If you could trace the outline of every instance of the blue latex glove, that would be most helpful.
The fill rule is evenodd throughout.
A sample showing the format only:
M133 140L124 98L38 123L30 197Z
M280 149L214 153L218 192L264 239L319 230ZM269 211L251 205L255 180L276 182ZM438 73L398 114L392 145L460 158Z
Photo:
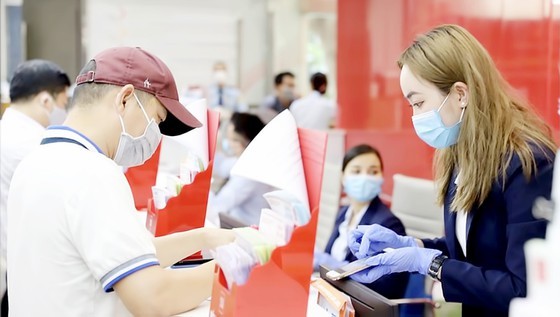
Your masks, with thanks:
M348 238L348 246L352 253L359 259L369 257L382 251L386 248L391 248L396 249L406 247L417 247L417 244L414 238L407 236L402 236L397 234L393 231L377 224L371 224L373 225L359 226L350 232Z
M385 253L374 256L366 260L366 264L373 265L373 267L356 273L350 276L353 279L361 283L371 283L388 274L402 272L417 272L426 275L429 267L434 258L442 253L442 252L438 250L415 247L404 247Z
M321 252L315 251L314 255L314 259L313 266L315 271L319 271L319 266L322 265L330 269L335 269L345 265L349 263L348 261L340 261L336 259L329 254L325 252Z

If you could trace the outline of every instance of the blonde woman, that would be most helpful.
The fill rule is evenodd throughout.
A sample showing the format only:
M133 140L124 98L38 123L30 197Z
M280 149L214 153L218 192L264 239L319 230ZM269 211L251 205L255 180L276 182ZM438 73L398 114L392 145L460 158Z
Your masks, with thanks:
M354 275L354 279L363 282L372 282L387 274L397 272L419 272L441 281L445 300L453 302L462 302L463 316L507 316L511 298L526 296L526 269L523 246L528 239L545 237L546 224L544 220L535 219L531 212L534 199L540 196L550 197L555 146L548 127L535 113L529 104L517 95L500 74L486 50L467 30L455 25L442 25L420 36L403 52L398 62L401 71L400 83L403 94L412 107L414 128L420 139L437 149L434 164L439 203L444 206L445 237L431 240L418 240L411 237L398 235L388 229L375 225L359 228L350 234L349 247L358 258L368 257L373 268ZM370 255L391 246L394 251L374 256Z

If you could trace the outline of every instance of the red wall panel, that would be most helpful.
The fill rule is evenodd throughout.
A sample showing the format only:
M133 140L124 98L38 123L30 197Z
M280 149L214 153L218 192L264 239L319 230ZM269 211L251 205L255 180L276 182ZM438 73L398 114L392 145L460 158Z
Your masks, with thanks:
M401 51L410 44L416 34L422 33L439 24L452 23L461 25L469 30L487 49L506 79L532 102L540 115L557 131L559 125L557 111L560 92L560 6L552 4L551 0L394 0L338 0L338 98L339 110L338 127L348 130L347 139L347 148L363 141L378 147L387 163L387 182L394 172L420 177L431 177L431 158L434 151L426 148L413 131L410 117L411 111L401 94L398 80L399 72L396 61ZM388 182L384 188L389 193L393 183Z

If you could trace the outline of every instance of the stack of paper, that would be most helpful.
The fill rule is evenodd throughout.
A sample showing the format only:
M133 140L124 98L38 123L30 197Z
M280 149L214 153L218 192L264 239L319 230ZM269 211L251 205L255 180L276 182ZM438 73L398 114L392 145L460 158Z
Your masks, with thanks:
M216 249L215 259L222 269L229 289L233 283L240 285L245 283L253 266L256 264L253 258L243 249L237 243L233 243L221 246Z
M202 124L202 126L179 136L169 137L165 137L162 143L158 173L156 184L152 189L153 197L156 208L163 209L166 205L169 198L176 196L180 193L182 186L190 184L194 181L195 176L206 169L209 163L208 128L208 120L206 100L202 99L193 102L185 106Z
M270 209L262 209L259 224L259 231L266 236L278 246L283 246L288 243L295 228L305 224L309 221L310 217L309 209L291 193L285 190L276 190L263 195L271 207Z
M297 226L305 225L309 221L311 216L309 208L293 194L286 190L277 190L264 194L263 196L267 201L271 207L271 209L279 213L283 217L293 222Z
M236 235L236 239L233 243L216 248L215 258L218 264L221 267L229 287L234 283L241 285L245 283L253 267L258 264L262 265L268 262L275 247L266 236L262 235L258 230L250 227L233 229Z
M264 235L256 229L251 227L247 227L243 228L237 228L233 229L236 235L236 243L244 250L250 255L252 256L256 263L263 265L269 261L272 252L276 246Z
M309 209L309 203L298 133L297 126L291 113L286 110L277 115L251 142L242 154L232 169L231 174L237 175L258 181L286 191L293 195Z
M279 213L269 209L264 208L261 212L259 226L259 231L277 246L283 246L287 244L290 239L294 229L294 223L280 215Z

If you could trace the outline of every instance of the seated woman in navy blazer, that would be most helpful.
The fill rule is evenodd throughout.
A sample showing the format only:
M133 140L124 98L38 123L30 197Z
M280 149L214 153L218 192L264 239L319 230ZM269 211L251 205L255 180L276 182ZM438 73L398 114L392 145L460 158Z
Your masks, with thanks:
M315 268L321 265L331 268L339 267L357 259L348 248L347 240L348 232L360 225L378 224L405 236L405 229L402 223L379 198L383 181L383 163L379 152L368 144L362 144L349 149L344 157L342 166L343 176L343 188L349 199L350 205L342 207L336 219L332 233L324 252L315 252ZM402 298L404 294L408 280L408 273L398 273L383 278L373 283L367 284L370 288L388 298Z

